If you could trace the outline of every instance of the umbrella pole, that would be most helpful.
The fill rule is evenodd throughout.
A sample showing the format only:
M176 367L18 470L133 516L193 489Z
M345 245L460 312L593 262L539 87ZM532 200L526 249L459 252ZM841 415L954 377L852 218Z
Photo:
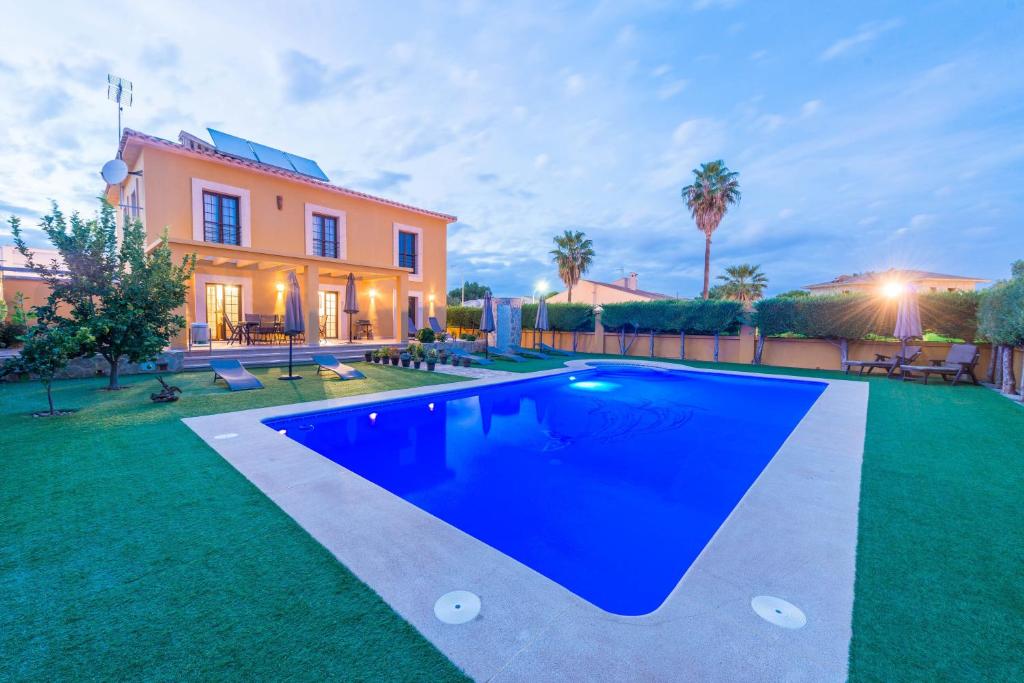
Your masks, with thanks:
M303 377L293 374L293 345L294 335L288 335L289 341L289 359L288 372L287 376L280 376L278 380L297 380Z

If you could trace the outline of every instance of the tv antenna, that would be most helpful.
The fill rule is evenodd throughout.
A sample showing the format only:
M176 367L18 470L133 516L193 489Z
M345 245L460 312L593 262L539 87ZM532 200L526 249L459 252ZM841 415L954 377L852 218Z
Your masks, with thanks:
M126 79L109 74L107 76L108 87L107 94L108 99L117 103L118 107L118 142L119 146L122 132L122 113L125 107L131 107L133 99L133 89L132 82ZM120 150L117 157L120 158Z

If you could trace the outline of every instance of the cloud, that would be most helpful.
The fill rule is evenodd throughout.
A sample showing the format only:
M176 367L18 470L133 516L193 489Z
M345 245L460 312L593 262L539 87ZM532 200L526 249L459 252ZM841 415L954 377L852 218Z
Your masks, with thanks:
M143 49L140 59L143 64L148 67L155 70L172 67L179 64L181 53L180 48L175 44L168 42L156 43L158 44L148 45Z
M677 79L662 86L658 89L656 95L659 100L667 100L681 93L687 86L689 82L685 79Z
M701 11L709 9L730 9L738 3L738 0L693 0L690 6L693 11Z
M808 118L815 115L820 109L823 104L821 100L816 99L805 102L802 106L800 114L801 118Z
M31 122L36 124L51 120L58 117L69 109L70 103L69 93L59 86L50 86L33 91L27 99L30 104L28 113Z
M573 73L566 77L565 82L565 91L567 95L572 96L580 95L585 87L585 79L579 74Z
M483 183L491 183L496 182L499 178L498 174L492 173L481 173L476 176L479 181Z
M750 54L749 59L752 61L760 61L766 58L768 54L767 50L762 49L754 52Z
M823 61L828 61L840 57L854 48L874 41L885 33L900 26L901 22L897 20L890 20L883 22L874 22L862 25L857 33L838 40L822 52L819 58Z
M662 64L652 69L651 74L654 77L660 77L666 75L671 72L672 68L669 64Z
M332 96L346 86L351 86L362 73L362 68L356 65L350 65L340 69L332 69L318 60L298 50L288 50L279 56L278 63L284 78L284 88L288 99L297 102L308 102Z
M39 218L42 214L38 211L30 208L0 200L0 214L3 218L3 222L0 226L7 227L6 219L8 215L12 214L24 218Z
M353 188L363 188L369 190L378 192L388 190L395 189L412 180L412 176L408 173L396 172L383 170L377 172L374 176L358 180L352 182Z
M620 29L616 36L615 41L616 45L620 47L629 47L636 41L637 35L637 31L635 27L627 24Z
M545 153L541 153L534 158L533 162L534 168L541 169L547 166L550 160L549 155Z

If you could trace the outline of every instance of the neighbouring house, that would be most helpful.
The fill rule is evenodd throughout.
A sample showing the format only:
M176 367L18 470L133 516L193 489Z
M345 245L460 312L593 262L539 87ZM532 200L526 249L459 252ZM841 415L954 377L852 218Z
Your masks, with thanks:
M123 207L123 216L141 219L146 227L148 250L154 247L165 229L176 260L195 252L197 267L183 313L188 321L208 322L215 340L230 335L225 319L237 322L255 314L270 316L283 314L286 273L296 271L302 291L307 343L347 338L351 323L359 336L382 340L407 338L411 327L422 328L430 315L445 320L447 226L458 219L453 216L412 206L331 184L315 161L209 129L213 144L182 130L176 142L125 129L119 147L130 174L121 184L106 187L107 200ZM350 317L344 311L346 277L355 275L359 312ZM178 349L188 345L185 332L171 344Z
M8 313L12 310L18 293L22 293L25 308L29 309L34 306L44 305L51 290L38 274L27 267L23 256L19 253L14 245L0 245L0 297L7 303ZM57 250L33 249L34 259L37 263L49 264L59 256Z
M911 284L915 286L918 292L974 291L978 284L989 283L987 279L952 275L916 270L889 269L884 271L874 271L849 275L842 275L828 282L804 286L813 295L843 294L850 293L883 293L887 287L899 286Z
M581 279L577 285L572 288L572 303L586 303L594 306L632 301L651 301L672 299L677 298L668 295L639 289L637 273L632 272L627 276L608 283ZM565 303L569 301L568 290L563 290L547 298L548 303Z

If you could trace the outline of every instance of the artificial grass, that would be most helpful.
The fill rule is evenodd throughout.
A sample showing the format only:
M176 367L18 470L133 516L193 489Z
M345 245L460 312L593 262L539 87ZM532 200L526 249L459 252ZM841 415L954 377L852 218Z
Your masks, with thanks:
M46 402L38 384L0 386L0 431L3 441L0 536L0 650L6 678L229 678L448 679L461 675L444 658L270 502L177 421L181 417L452 380L449 376L370 366L366 383L315 380L311 368L302 368L308 379L297 383L268 381L280 371L261 371L267 390L232 394L209 386L209 373L173 377L187 392L179 404L152 407L145 396L157 385L149 378L127 378L132 388L112 395L98 390L103 381L68 381L55 384L59 407L83 407L80 413L50 422L24 416ZM1020 514L1024 477L1024 408L984 388L845 377L841 373L691 362L694 366L870 381L871 387L863 473L850 677L856 681L933 680L1020 680L1024 637L1024 517ZM490 368L526 372L561 366L563 358L517 364L499 360Z
M124 391L102 392L106 379L55 382L56 406L81 410L62 418L32 418L28 413L45 407L45 396L37 383L0 384L0 510L0 680L242 679L461 680L461 672L279 509L179 421L182 417L454 381L451 376L359 365L368 379L348 382L317 378L314 367L299 368L306 380L277 382L281 369L255 369L266 389L233 393L212 384L210 372L179 374L168 378L185 391L178 404L152 405L147 394L160 388L152 377L123 377Z

